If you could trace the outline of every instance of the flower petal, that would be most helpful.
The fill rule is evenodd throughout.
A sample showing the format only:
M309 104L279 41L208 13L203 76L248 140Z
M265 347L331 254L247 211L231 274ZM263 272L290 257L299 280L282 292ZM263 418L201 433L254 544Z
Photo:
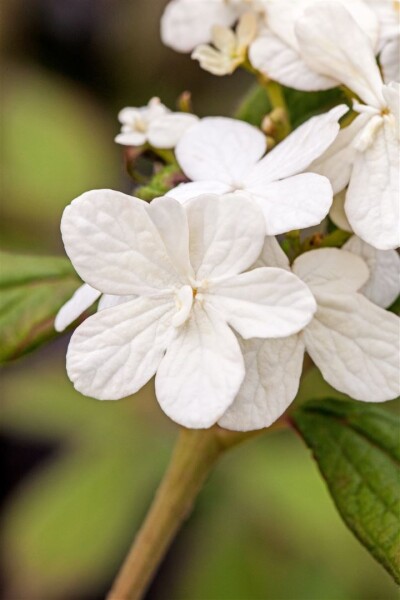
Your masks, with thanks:
M129 295L123 296L119 296L107 294L103 294L100 299L98 305L98 311L99 311L114 307L119 305L130 301L138 297L133 295L127 296Z
M209 290L204 295L205 306L212 306L244 339L255 338L277 338L286 337L299 331L309 323L316 309L316 304L313 296L306 285L297 277L286 270L270 267L264 267L240 274L218 283L211 284Z
M157 148L174 148L186 130L198 121L198 116L191 114L178 112L165 115L151 122L148 131L148 140L151 145Z
M186 283L171 260L159 231L150 217L147 203L136 198L110 190L95 190L84 194L76 199L64 210L61 227L65 248L68 255L82 279L103 292L115 295L143 294L147 295L161 292L169 287ZM185 210L174 200L170 198L166 200L170 205L172 211ZM183 232L176 227L176 235L178 241Z
M73 295L61 308L55 317L54 326L55 330L59 332L63 331L81 315L86 310L101 296L101 292L93 288L89 284L84 284L78 288Z
M292 267L295 274L310 287L313 292L318 294L322 292L337 294L352 292L356 292L365 284L369 277L369 271L365 262L358 256L344 250L340 250L336 248L319 248L321 249L312 250L301 255L295 260Z
M345 211L351 226L356 234L374 247L384 250L399 247L400 243L399 211L400 207L399 198L400 194L399 183L399 163L400 147L399 140L396 135L395 126L386 120L375 136L374 142L363 152L358 154L354 164L345 204Z
M338 390L357 400L372 402L380 402L396 398L400 394L399 361L399 319L395 315L376 306L360 294L318 294L318 311L312 322L305 330L304 337L307 351L327 382Z
M221 427L237 431L248 431L268 427L280 417L295 398L298 390L302 370L304 351L304 345L301 336L295 335L286 338L263 340L258 339L240 340L241 349L244 357L246 374L240 389L233 403L218 422Z
M213 181L198 181L186 183L182 183L168 192L168 197L171 197L177 200L178 202L183 203L200 195L207 194L224 194L230 191L230 186L224 183L217 181Z
M277 235L295 229L308 227L319 224L329 212L333 197L331 185L327 178L313 173L303 173L278 181L270 183L264 187L260 185L251 187L250 190L265 215L266 231L268 235Z
M191 58L198 61L202 69L203 69L217 76L221 76L233 73L233 72L238 65L237 59L232 58L228 55L224 54L218 50L208 45L201 44L195 48L191 55Z
M352 229L348 221L344 208L345 199L346 195L346 190L343 190L334 196L333 201L331 208L329 212L329 217L334 224L341 230L352 233Z
M260 255L255 263L254 262L253 268L262 267L278 267L283 269L290 270L290 264L287 256L282 249L277 240L274 236L266 236L265 238L263 247Z
M147 139L147 134L134 131L127 132L123 132L117 135L114 139L115 142L121 145L130 146L140 146L146 143Z
M348 110L347 105L340 105L323 114L313 117L304 123L274 148L251 170L246 178L246 183L249 187L256 186L261 186L302 172L332 144L339 132L339 120Z
M136 392L153 376L159 364L174 330L171 326L172 316L176 310L175 304L164 299L142 297L110 309L101 311L90 317L75 331L71 339L67 354L67 372L76 389L83 394L102 400L116 400Z
M156 395L162 409L172 419L183 426L191 428L206 428L212 426L222 415L233 401L244 377L244 363L239 344L232 330L212 312L205 311L196 302L190 317L178 332L174 340L170 343L156 375Z
M325 90L336 86L337 82L330 78L320 75L308 67L306 63L303 61L298 52L277 36L271 31L265 30L251 45L249 51L249 58L252 66L270 78L286 86L305 91Z
M354 162L357 155L357 151L353 144L354 140L368 122L370 115L366 114L361 114L355 118L350 125L341 130L332 144L326 151L309 166L309 170L324 176L330 180L335 195L345 188L349 182Z
M377 107L383 106L383 100L381 92L382 81L378 66L375 59L374 47L367 35L359 26L348 10L336 2L323 2L307 8L296 23L295 28L301 55L310 68L323 75L330 77L347 86L361 98L367 104Z
M395 250L377 250L356 236L353 236L344 244L343 249L353 253L362 257L368 266L370 275L368 281L360 290L370 301L384 308L389 307L396 299L400 293L400 258L398 254Z
M261 211L255 202L245 197L231 194L219 196L209 194L197 197L185 204L188 219L190 235L190 258L197 280L225 277L238 273L250 267L259 256L264 243L265 231L265 226Z
M193 180L214 180L229 184L234 187L240 187L242 180L248 171L265 152L266 148L266 138L259 129L239 120L222 117L208 117L203 119L184 134L176 148L176 155L178 162L186 175Z
M211 41L211 33L213 25L217 24L229 27L234 23L238 16L238 10L234 7L220 0L172 0L167 6L161 18L161 35L163 43L177 51L182 52L189 52L199 44Z
M386 83L400 80L400 62L399 58L400 52L400 36L398 33L397 36L387 42L383 47L379 57L383 74L383 78Z

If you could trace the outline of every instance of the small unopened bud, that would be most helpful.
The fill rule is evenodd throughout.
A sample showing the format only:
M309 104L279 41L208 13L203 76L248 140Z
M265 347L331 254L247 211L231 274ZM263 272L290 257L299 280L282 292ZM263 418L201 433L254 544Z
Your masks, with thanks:
M180 94L180 95L177 100L177 107L179 111L187 113L191 113L193 112L192 101L192 96L190 91L185 91Z
M266 115L263 119L261 124L261 128L264 133L268 136L274 136L274 135L276 131L276 126L269 115Z

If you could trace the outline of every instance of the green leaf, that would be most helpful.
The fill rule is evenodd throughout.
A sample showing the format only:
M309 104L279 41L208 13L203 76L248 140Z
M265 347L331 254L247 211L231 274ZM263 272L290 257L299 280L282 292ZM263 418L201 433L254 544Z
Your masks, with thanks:
M80 284L80 282L68 260L60 257L31 257L11 254L0 252L0 362L5 362L16 358L28 352L56 335L54 328L54 318L60 307L69 299Z
M311 450L338 509L345 522L361 542L394 578L396 582L400 582L400 508L398 494L400 473L399 419L384 409L369 405L346 401L327 399L307 402L291 415L295 426Z

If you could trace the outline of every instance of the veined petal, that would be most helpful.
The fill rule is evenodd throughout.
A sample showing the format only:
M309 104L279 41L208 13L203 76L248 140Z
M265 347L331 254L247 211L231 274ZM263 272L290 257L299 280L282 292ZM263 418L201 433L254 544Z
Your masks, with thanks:
M383 74L383 78L386 83L400 80L400 62L399 58L400 54L400 35L398 34L394 38L386 42L382 49L379 58Z
M213 25L217 24L229 27L234 23L238 16L239 12L235 7L226 3L221 0L173 0L167 6L161 18L161 36L164 44L180 52L190 52L193 48L202 43L208 43L211 39L211 33Z
M183 203L196 197L207 193L221 195L219 194L224 194L230 191L230 185L217 181L209 181L198 181L186 183L182 183L168 192L168 197L171 197L177 200L178 202Z
M395 250L378 250L365 242L356 236L353 236L344 244L343 249L360 256L366 263L369 269L369 278L367 282L359 291L375 304L384 308L389 307L396 299L400 293L400 258L398 254Z
M318 310L315 317L303 334L307 351L327 382L338 390L357 400L372 402L380 402L396 398L400 394L399 361L399 319L393 314L375 305L360 294L318 294Z
M174 331L171 325L171 320L176 308L172 300L168 302L164 299L142 297L109 309L98 312L77 328L71 339L67 354L67 372L76 389L85 395L102 400L116 400L135 393L154 375Z
M331 220L338 228L348 232L352 232L352 229L348 221L344 208L345 199L346 195L346 190L343 190L334 196L333 201L331 208L329 212L329 217Z
M348 11L337 2L324 2L310 6L297 21L295 27L301 55L310 68L323 75L336 79L339 83L343 83L359 96L365 103L379 108L384 105L381 91L382 81L378 66L375 59L373 44Z
M213 425L222 415L233 401L244 377L244 362L236 336L228 326L212 312L205 310L196 302L190 317L180 329L174 340L170 343L156 375L156 395L162 409L172 419L183 426L191 428L207 428Z
M280 417L295 398L298 390L302 370L304 351L304 344L300 335L295 335L286 338L262 340L261 339L239 340L244 358L246 374L237 396L233 403L219 420L217 424L227 429L238 431L248 431L268 427Z
M308 227L319 224L329 212L333 196L331 185L327 178L313 173L302 173L285 179L267 184L264 187L260 185L252 186L249 190L257 201L264 214L267 235L277 235L295 229Z
M249 58L252 66L272 79L286 86L305 91L325 90L337 86L336 80L320 75L308 67L297 51L276 35L272 31L266 30L251 45L249 51ZM280 5L284 4L280 1Z
M98 307L98 311L104 310L110 308L120 305L135 299L138 296L131 295L123 296L119 296L107 294L103 294L99 300Z
M149 294L159 293L172 286L180 286L187 282L182 273L178 272L178 266L172 263L160 233L149 215L147 203L130 196L110 190L95 190L84 194L76 199L64 210L61 227L64 244L67 253L82 279L100 291L114 295ZM165 200L170 204L171 210L185 210L174 200L170 198ZM182 235L182 231L176 228L177 241Z
M309 323L316 309L315 301L307 286L293 274L283 269L266 267L252 270L211 285L204 297L205 305L212 306L244 339L255 338L277 338L286 337L299 331Z
M295 274L310 287L313 293L326 293L339 294L357 291L365 284L369 277L369 270L366 264L362 258L344 250L340 250L336 248L319 248L321 249L312 250L301 255L295 260L292 267Z
M195 277L198 281L226 277L240 272L250 267L259 256L264 242L265 232L265 226L262 213L255 202L243 196L229 194L222 196L210 195L198 196L185 204L189 226L190 238L190 259L195 273Z
M363 152L359 152L355 160L349 186L346 197L345 210L347 217L354 232L366 242L379 249L385 250L400 247L400 211L399 166L400 144L396 134L395 125L385 120L383 125L376 134L372 144Z
M176 148L176 155L178 162L185 173L191 180L213 180L226 183L233 187L240 187L242 180L248 171L265 152L266 148L266 138L259 129L239 120L222 117L207 117L189 129L182 137Z
M246 187L261 186L302 172L332 144L339 132L339 120L348 110L347 105L340 105L323 114L313 117L300 126L266 155L249 173L246 178Z
M186 130L197 122L198 118L196 115L178 112L168 114L156 119L151 122L148 131L148 140L151 145L157 148L174 148Z
M59 332L63 331L81 315L86 310L101 296L101 292L93 288L89 284L84 284L78 288L73 295L61 308L58 312L55 318L54 325L55 330Z
M276 267L288 270L290 270L290 264L287 256L282 249L277 240L274 236L266 236L262 250L256 262L254 263L253 268L264 267Z
M309 170L324 176L330 180L335 195L341 191L348 185L355 159L358 153L352 142L369 121L371 115L365 114L361 114L354 119L351 124L340 131L336 138L326 151L309 166Z

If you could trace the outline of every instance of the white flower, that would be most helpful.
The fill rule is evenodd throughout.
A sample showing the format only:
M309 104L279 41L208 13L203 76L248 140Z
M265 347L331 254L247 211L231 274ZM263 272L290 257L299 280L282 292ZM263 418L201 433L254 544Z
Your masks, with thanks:
M191 114L180 112L172 112L160 102L159 98L152 98L146 106L138 108L128 107L121 110L118 116L119 121L122 125L121 129L121 133L116 136L115 142L122 145L133 146L141 146L147 142L157 148L173 148L177 143L184 132L191 126L198 121L198 117Z
M77 390L100 399L118 399L136 392L156 373L156 395L163 410L175 421L187 427L208 427L218 420L235 398L245 374L242 354L236 336L231 327L245 339L256 336L261 338L286 336L298 331L309 322L315 309L315 302L307 287L297 277L283 269L261 267L245 273L259 255L264 242L265 228L261 212L255 204L243 197L206 195L193 199L184 206L169 197L158 198L150 204L114 191L102 190L83 194L64 210L61 229L66 250L78 273L86 283L105 294L137 297L129 301L96 313L77 328L71 339L67 355L67 371Z
M246 13L241 16L235 32L231 29L220 25L214 25L212 29L212 42L214 47L206 44L201 44L195 48L191 56L194 59L199 61L201 67L215 75L221 76L233 73L239 65L240 65L246 60L248 47L256 36L258 27L256 16L252 13Z
M306 11L296 24L296 30L304 59L316 71L342 82L354 92L364 103L354 103L354 110L360 113L350 126L342 130L324 156L313 164L309 169L329 177L335 194L349 184L345 204L345 213L354 232L366 242L381 250L394 248L400 245L399 184L399 158L400 154L399 115L400 85L394 83L384 87L370 42L347 11L336 3L327 2Z
M264 214L268 236L318 224L327 214L332 201L332 190L328 179L301 172L333 142L339 130L338 120L347 110L347 106L338 106L326 114L310 119L264 156L266 149L265 137L260 130L242 121L220 117L204 118L184 134L176 148L176 157L182 169L192 182L178 186L168 194L183 202L197 194L205 192L226 193L232 192L245 194L259 204Z
M263 0L172 0L167 6L162 16L161 23L161 36L164 44L180 52L191 52L197 45L209 43L212 39L212 28L217 25L222 27L229 28L239 19L242 14L251 10L257 13L262 12L264 4Z
M378 18L380 27L379 30L379 43L378 47L379 55L379 61L382 69L384 81L387 83L400 80L400 0L364 0L376 14Z
M292 88L308 91L328 89L338 85L338 81L313 69L304 61L295 32L296 21L301 17L307 7L317 5L325 0L266 0L266 26L250 48L249 57L250 61L254 67L272 79ZM378 38L378 21L373 11L361 0L335 0L339 3L343 4L369 37L373 46L376 46Z
M366 283L358 290L367 297L372 302L384 308L391 306L400 293L400 255L394 250L378 250L354 235L344 244L343 249L358 255L366 262L369 270L369 277Z
M310 288L317 303L317 311L313 319L300 334L277 340L247 340L241 344L246 366L246 375L235 401L219 421L220 426L235 430L246 430L259 429L270 425L285 411L297 394L302 367L304 350L308 353L326 381L335 388L357 400L369 402L380 402L396 398L400 393L400 380L398 371L400 342L398 317L375 305L358 292L365 284L369 276L368 269L362 258L343 250L327 248L307 252L295 260L293 270ZM274 252L264 252L258 264L278 264L283 268L289 268L287 257L281 252L277 244Z

